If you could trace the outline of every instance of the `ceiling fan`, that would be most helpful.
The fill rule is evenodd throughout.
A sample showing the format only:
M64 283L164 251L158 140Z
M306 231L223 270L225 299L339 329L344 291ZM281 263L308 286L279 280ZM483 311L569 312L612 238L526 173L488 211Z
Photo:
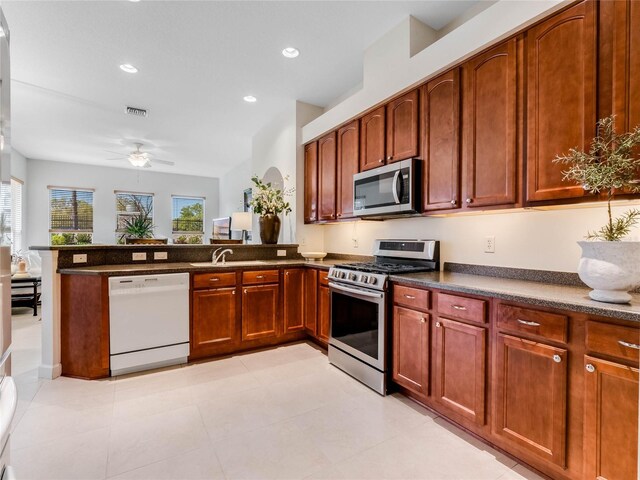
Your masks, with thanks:
M151 153L141 151L143 144L141 143L135 143L136 149L127 155L116 152L112 152L108 151L109 153L113 153L120 156L113 158L107 159L108 161L123 160L128 160L134 167L150 168L154 163L167 165L171 166L175 165L174 162L159 159L155 158L151 158Z

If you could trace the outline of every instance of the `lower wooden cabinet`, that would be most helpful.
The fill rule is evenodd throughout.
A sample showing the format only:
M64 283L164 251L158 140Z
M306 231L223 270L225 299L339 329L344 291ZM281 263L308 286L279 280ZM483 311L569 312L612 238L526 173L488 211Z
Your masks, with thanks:
M329 342L330 326L330 318L331 314L330 309L330 291L328 287L321 285L318 290L318 313L317 338L324 342ZM320 272L321 276L324 272Z
M237 343L240 339L237 326L238 318L236 306L237 302L236 287L202 290L196 290L193 294L193 306L191 346L191 356L197 356L206 355L209 350L220 345Z
M269 284L265 285L242 286L242 341L270 337L274 337L278 335L277 327L279 312L279 284Z
M638 412L639 370L622 364L599 359L586 355L584 359L585 375L584 454L584 478L606 480L636 480L638 476Z
M303 330L305 326L304 324L305 314L305 273L304 269L285 269L283 277L284 301L283 299L284 322L284 334Z
M437 317L434 322L433 335L433 380L435 401L451 411L479 425L485 425L486 383L487 330L483 328L448 319Z
M567 430L566 426L567 410L567 350L538 342L500 333L498 333L495 348L495 361L493 382L494 422L494 433L520 448L533 453L556 465L564 467L566 462Z
M429 373L429 315L415 310L395 306L393 312L393 346L392 375L393 381L416 394L424 400L428 397Z

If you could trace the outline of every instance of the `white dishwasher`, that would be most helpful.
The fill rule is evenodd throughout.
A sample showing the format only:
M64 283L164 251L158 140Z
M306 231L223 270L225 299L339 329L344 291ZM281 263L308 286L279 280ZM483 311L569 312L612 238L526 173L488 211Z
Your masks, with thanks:
M168 274L115 277L109 278L110 368L112 376L187 362L189 351L189 273Z

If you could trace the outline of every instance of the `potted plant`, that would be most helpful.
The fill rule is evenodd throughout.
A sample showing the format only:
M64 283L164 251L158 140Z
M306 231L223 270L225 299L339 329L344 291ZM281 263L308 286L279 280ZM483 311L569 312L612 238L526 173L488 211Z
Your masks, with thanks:
M628 292L640 283L640 241L623 241L640 219L640 210L633 208L614 219L611 209L611 202L616 192L635 193L640 192L640 156L637 148L640 144L640 126L636 126L632 132L621 134L615 133L615 117L611 116L597 121L597 135L593 140L587 153L572 148L567 155L557 156L553 161L570 167L563 173L563 180L574 181L593 194L606 194L607 202L608 222L598 230L587 234L586 241L578 242L582 249L582 255L578 268L578 273L582 281L593 289L589 294L593 300L612 303L627 303L632 299Z
M123 236L126 244L160 244L167 243L167 239L160 239L154 238L153 231L155 227L152 222L151 213L151 206L143 204L135 195L130 195L130 202L138 213L123 220L124 232Z
M267 244L276 244L278 240L281 224L280 219L278 215L284 212L285 215L291 212L290 203L285 201L284 196L292 193L295 189L279 189L272 187L271 183L265 183L255 175L251 180L254 184L253 193L253 197L250 203L254 213L260 216L259 221L260 235L262 243Z

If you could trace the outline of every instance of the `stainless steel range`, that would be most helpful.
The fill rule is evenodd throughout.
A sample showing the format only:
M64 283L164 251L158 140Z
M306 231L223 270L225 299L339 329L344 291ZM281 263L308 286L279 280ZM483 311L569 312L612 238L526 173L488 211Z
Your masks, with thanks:
M374 262L345 264L330 269L329 273L331 300L331 325L328 354L331 363L382 395L386 395L388 366L387 351L387 338L389 306L388 298L388 275L395 274L439 270L439 242L434 240L376 240L374 246Z

